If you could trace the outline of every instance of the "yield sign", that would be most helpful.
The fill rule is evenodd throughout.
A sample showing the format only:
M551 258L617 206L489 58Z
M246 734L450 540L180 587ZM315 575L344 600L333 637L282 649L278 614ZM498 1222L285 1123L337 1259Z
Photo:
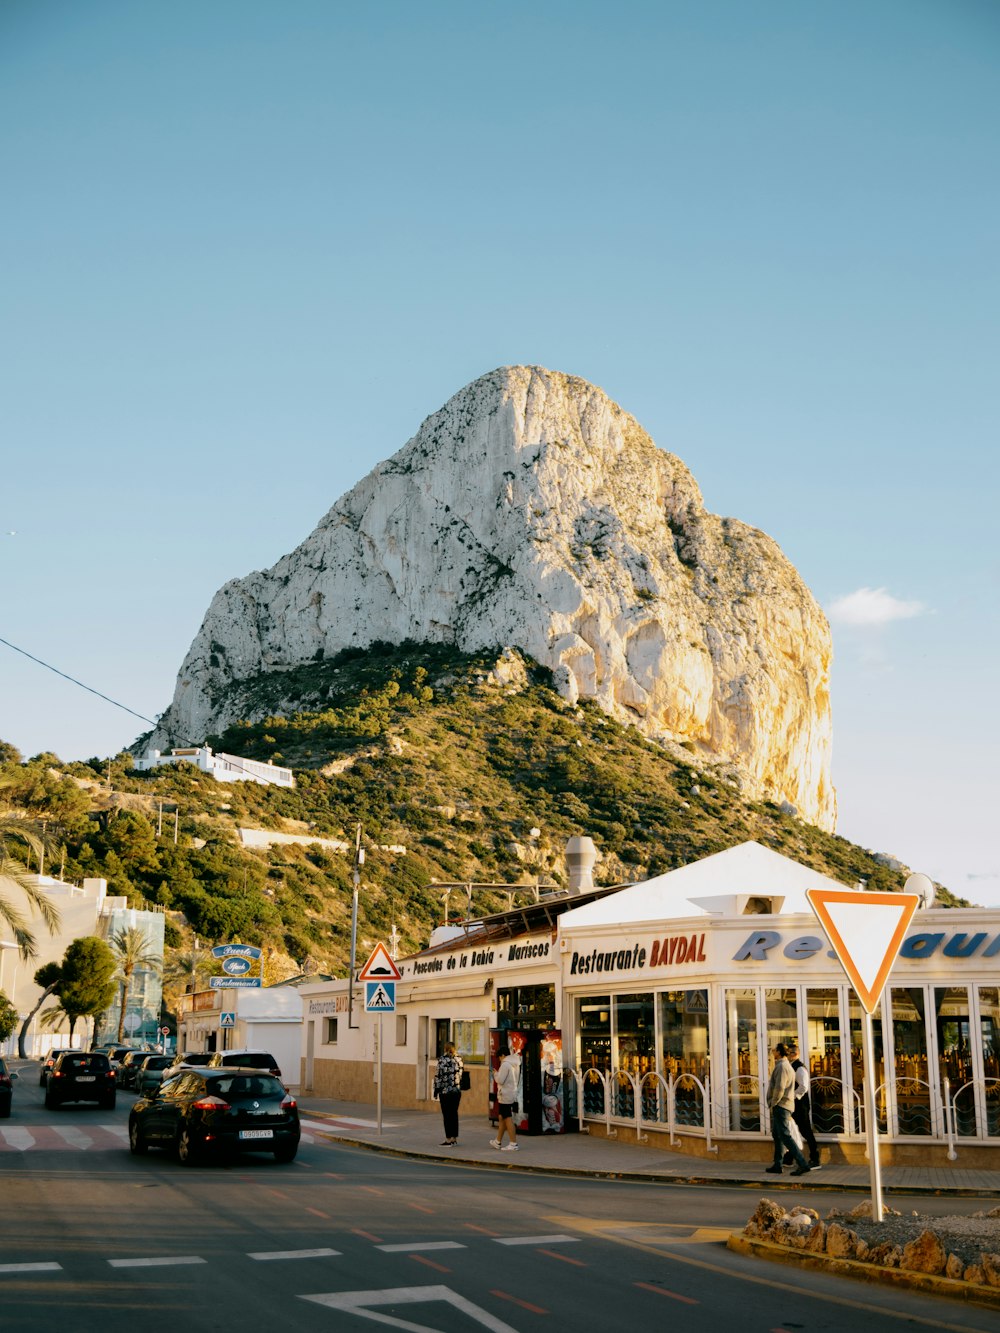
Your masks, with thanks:
M359 981L401 981L401 973L384 944L380 942L376 945L364 966L359 973Z
M884 986L920 900L917 894L817 889L807 889L806 894L866 1012L871 1015L877 1006Z

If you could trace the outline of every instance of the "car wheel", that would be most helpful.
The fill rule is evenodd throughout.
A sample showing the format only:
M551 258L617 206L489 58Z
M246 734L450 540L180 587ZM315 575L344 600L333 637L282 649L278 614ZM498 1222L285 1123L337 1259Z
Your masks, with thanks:
M179 1161L185 1165L192 1165L196 1164L199 1154L198 1146L187 1128L182 1128L178 1135L176 1143L176 1150Z
M44 1103L47 1109L53 1110L57 1108L59 1104L54 1095L51 1089L47 1089Z
M101 1101L100 1105L102 1109L111 1110L115 1109L116 1103L116 1098L113 1093L109 1098L106 1098Z
M148 1144L142 1133L137 1119L131 1119L129 1126L129 1142L130 1150L133 1155L145 1155L148 1151Z
M0 1118L10 1118L11 1114L11 1102L7 1100L6 1104L0 1105Z
M281 1163L289 1163L295 1159L297 1152L298 1144L291 1146L287 1146L276 1149L273 1154L276 1162Z

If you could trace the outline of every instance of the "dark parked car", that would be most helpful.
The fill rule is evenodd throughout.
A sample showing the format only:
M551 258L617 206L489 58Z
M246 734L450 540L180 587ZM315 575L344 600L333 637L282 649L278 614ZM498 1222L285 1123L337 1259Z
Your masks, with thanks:
M260 1069L268 1071L281 1078L281 1071L275 1058L270 1052L256 1048L244 1048L236 1050L217 1051L211 1054L208 1063L209 1067L236 1067Z
M145 1056L138 1064L137 1071L133 1079L132 1085L141 1098L154 1095L163 1080L164 1073L172 1065L172 1057L160 1054L151 1054Z
M9 1118L11 1113L12 1095L12 1081L19 1078L17 1072L9 1070L3 1058L0 1056L0 1118Z
M151 1052L132 1049L125 1053L115 1072L118 1086L124 1088L134 1087L136 1074L144 1061L150 1056Z
M53 1109L68 1102L91 1101L99 1103L104 1109L113 1109L116 1099L115 1074L106 1055L101 1053L75 1051L62 1054L49 1074L46 1090L45 1103L46 1107Z
M43 1087L46 1085L47 1079L58 1058L63 1054L76 1048L55 1048L48 1052L47 1056L42 1057L40 1066L39 1085Z
M176 1053L168 1071L164 1075L164 1081L188 1068L201 1068L209 1065L213 1053L206 1051L189 1051L191 1052Z
M136 1101L129 1115L129 1142L133 1154L144 1154L151 1145L175 1150L182 1163L191 1164L208 1155L239 1151L271 1152L278 1162L290 1162L297 1154L300 1132L297 1104L277 1077L262 1070L228 1069L185 1070L162 1085L156 1095Z

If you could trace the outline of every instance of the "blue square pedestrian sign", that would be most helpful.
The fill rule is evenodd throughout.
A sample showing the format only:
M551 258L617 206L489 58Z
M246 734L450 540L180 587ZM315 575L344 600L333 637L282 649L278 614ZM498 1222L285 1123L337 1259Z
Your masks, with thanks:
M235 1011L220 1011L220 1028L234 1028L236 1023L236 1015Z
M395 982L385 980L365 981L365 1011L372 1013L391 1013L395 1011Z

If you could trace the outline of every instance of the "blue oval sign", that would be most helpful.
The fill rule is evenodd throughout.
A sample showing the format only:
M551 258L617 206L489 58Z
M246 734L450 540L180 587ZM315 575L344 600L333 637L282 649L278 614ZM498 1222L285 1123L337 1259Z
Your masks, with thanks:
M243 976L251 970L252 963L247 959L237 956L226 957L222 963L222 967L225 973L232 976Z

